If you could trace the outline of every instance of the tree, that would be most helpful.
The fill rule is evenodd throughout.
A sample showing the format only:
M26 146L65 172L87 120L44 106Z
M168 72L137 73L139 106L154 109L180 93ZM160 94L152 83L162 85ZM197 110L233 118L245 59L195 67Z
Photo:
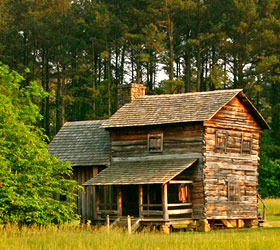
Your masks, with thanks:
M20 87L20 82L25 79L14 71L10 71L8 66L0 64L0 98L1 102L0 111L0 216L0 223L35 224L44 225L52 223L60 223L77 218L74 212L75 202L59 201L54 198L55 194L63 195L68 199L74 199L78 186L76 182L65 178L72 175L71 167L69 163L60 162L57 157L49 155L42 131L34 125L39 121L41 117L38 106L34 102L46 97L46 92L34 82L25 87Z

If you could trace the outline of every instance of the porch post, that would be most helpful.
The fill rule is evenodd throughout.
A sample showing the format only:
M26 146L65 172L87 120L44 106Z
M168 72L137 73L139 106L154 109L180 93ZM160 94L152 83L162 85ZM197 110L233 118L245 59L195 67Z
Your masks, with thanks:
M143 185L139 185L139 217L142 218L143 216L142 214L143 210Z
M96 186L96 211L97 217L95 218L100 219L101 219L100 214L98 213L100 209L100 190L99 186Z
M96 193L96 186L92 186L92 192L93 198L92 196L93 200L93 213L92 215L94 220L97 220L97 201L96 196L97 198Z
M122 216L122 198L121 187L119 186L117 186L117 208L118 216Z
M168 220L169 219L168 210L168 200L167 189L167 185L166 183L162 185L162 204L163 214L163 218L164 220Z

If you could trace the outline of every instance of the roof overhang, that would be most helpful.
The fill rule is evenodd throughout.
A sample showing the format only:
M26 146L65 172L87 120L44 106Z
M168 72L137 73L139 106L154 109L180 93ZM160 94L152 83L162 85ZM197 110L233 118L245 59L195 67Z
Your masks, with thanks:
M270 127L268 123L266 122L264 118L260 113L255 107L252 103L246 96L243 92L242 90L241 92L239 92L237 96L249 111L253 117L254 117L256 121L260 126L263 129L270 129Z
M86 183L82 184L86 186L93 185L124 185L147 184L163 184L168 182L174 178L188 168L194 164L198 159L190 159L165 160L155 161L150 161L120 162L114 163L110 166L102 171L97 175L89 180Z

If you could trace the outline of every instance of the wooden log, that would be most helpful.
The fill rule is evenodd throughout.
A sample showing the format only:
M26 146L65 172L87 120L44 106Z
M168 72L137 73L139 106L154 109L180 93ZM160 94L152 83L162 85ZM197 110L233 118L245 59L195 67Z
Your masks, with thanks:
M162 215L163 215L163 211L161 210L143 210L142 214L145 216L159 215L157 216Z
M163 184L162 187L162 202L163 214L163 218L164 220L168 220L169 219L168 210L168 197L167 188L167 184Z
M121 188L119 185L117 188L117 206L118 216L122 216L122 195Z
M128 214L127 220L128 228L128 233L131 234L131 218Z
M143 216L143 185L139 185L139 217L142 218Z
M118 211L116 210L107 210L103 209L105 210L99 210L97 213L100 215L118 215Z
M168 215L174 215L185 214L189 214L193 212L193 209L176 209L172 210L168 210Z
M92 214L94 220L97 220L97 207L96 192L96 186L92 186L92 201L93 205Z
M110 230L110 216L108 215L106 217L107 229L108 233Z
M96 186L96 209L97 219L100 219L101 218L99 214L100 206L100 190L99 186Z
M143 204L143 207L151 208L154 207L162 207L162 204L151 204L147 203L149 204Z
M178 207L185 206L190 206L193 204L191 203L172 203L170 204L169 202L168 207L176 207L180 206Z
M194 182L191 180L172 180L167 183L169 184L191 184Z

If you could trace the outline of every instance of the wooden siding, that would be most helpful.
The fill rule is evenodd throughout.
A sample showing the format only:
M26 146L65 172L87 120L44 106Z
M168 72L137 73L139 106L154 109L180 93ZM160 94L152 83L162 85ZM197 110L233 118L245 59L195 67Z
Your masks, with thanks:
M203 198L202 177L203 159L202 161L203 145L203 139L204 129L202 123L192 123L188 125L184 124L177 124L148 127L127 128L113 129L110 131L111 135L111 150L112 162L143 161L170 159L175 160L185 158L199 158L198 163L191 167L191 171L187 171L188 175L187 178L193 181L193 185L191 193L193 208L193 218L198 219L203 216L203 210L204 202ZM148 152L147 143L148 134L156 134L159 133L163 133L163 148L162 152Z
M246 108L236 96L233 100L226 105L209 121L204 122L205 129L204 140L204 163L203 174L204 178L205 216L208 219L248 219L257 218L257 184L258 182L259 144L261 128L257 124ZM217 130L227 134L227 139L226 150L224 151L215 147ZM250 153L241 152L242 136L252 139L252 147ZM235 195L235 200L231 200L230 195ZM229 189L234 186L234 193Z
M81 217L82 220L92 220L93 216L94 203L93 200L95 199L92 185L88 187L84 187L84 190L79 190L78 192L78 196L76 199L77 208L77 212ZM73 179L77 181L79 185L81 185L94 176L104 167L88 166L87 167L83 166L78 166L80 167L74 167L73 170L74 170Z

